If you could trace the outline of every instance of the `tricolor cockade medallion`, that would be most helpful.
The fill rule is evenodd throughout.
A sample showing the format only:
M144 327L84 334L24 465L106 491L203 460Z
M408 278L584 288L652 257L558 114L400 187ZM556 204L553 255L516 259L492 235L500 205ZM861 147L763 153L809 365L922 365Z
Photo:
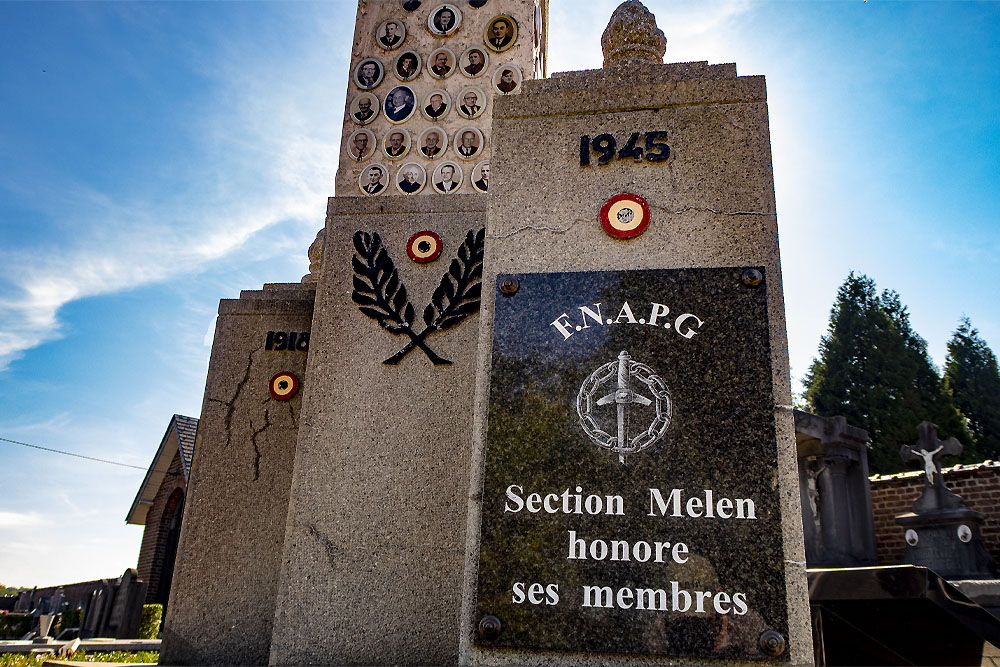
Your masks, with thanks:
M577 397L577 410L582 428L591 440L599 446L618 454L620 462L624 465L627 455L637 453L650 447L664 436L671 420L671 402L668 390L662 379L648 366L632 360L627 351L621 351L617 360L606 363L590 374L582 384ZM617 436L602 429L594 415L594 407L614 404L616 408ZM637 406L647 407L655 405L655 416L650 423L637 429L630 424L630 410L635 411ZM633 388L644 384L651 398Z
M437 355L424 340L432 333L453 327L470 315L479 311L485 229L477 231L469 230L458 250L458 257L453 259L422 314L424 328L418 333L413 328L416 313L394 263L384 246L380 234L357 231L354 235L355 256L351 259L354 272L352 298L362 313L376 320L383 329L394 335L403 335L409 338L409 343L393 356L382 362L388 365L396 365L415 348L420 348L434 365L445 365L453 363Z

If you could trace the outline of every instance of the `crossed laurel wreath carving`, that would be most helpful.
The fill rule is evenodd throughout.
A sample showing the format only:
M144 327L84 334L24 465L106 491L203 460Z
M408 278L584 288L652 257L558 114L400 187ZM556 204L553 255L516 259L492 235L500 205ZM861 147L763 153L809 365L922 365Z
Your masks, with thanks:
M449 329L480 309L481 284L485 229L481 228L477 233L470 230L432 296L422 315L425 328L418 333L413 328L415 310L408 297L406 288L378 233L356 232L353 239L356 252L352 259L354 273L352 298L361 312L377 321L380 326L391 334L407 336L410 340L404 348L382 363L395 366L415 348L421 349L434 365L445 365L453 363L439 356L426 344L425 339L434 332Z

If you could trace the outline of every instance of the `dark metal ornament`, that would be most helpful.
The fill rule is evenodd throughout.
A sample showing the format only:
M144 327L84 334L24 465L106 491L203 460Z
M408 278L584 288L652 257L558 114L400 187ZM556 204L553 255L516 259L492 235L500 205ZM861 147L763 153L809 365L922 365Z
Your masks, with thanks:
M432 296L431 302L423 310L424 329L418 333L413 328L415 312L394 263L386 250L378 233L356 232L354 236L355 256L351 259L354 272L352 298L362 313L376 320L381 327L393 335L404 335L411 339L409 343L395 355L382 362L388 365L396 365L415 348L420 348L435 366L453 363L439 356L426 344L425 339L434 332L448 329L458 324L468 316L479 311L485 232L483 227L477 232L470 230Z

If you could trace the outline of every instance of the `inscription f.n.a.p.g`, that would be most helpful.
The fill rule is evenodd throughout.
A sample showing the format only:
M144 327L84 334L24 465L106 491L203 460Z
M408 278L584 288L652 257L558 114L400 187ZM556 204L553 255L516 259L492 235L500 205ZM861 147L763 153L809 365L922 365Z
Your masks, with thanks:
M599 327L622 324L643 325L672 329L683 337L689 339L698 334L705 323L702 319L691 313L683 313L675 317L671 317L668 305L653 302L648 305L649 315L636 317L634 309L627 300L622 302L616 317L605 317L602 311L603 303L596 303L579 306L580 317L576 322L572 321L567 311L560 314L550 325L558 330L564 340L569 339L573 334L595 326ZM638 312L644 313L647 307L643 306Z

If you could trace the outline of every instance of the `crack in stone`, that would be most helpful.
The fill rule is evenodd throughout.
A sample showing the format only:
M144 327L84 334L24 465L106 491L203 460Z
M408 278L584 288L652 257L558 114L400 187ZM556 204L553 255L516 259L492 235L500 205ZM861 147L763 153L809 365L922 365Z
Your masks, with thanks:
M269 417L269 412L266 407L264 411L265 423L260 429L253 430L251 434L251 442L255 453L254 464L254 470L253 481L258 481L259 477L260 469L261 452L257 443L257 437L269 428L271 424ZM252 419L251 421L251 428L253 428Z
M242 391L245 384L249 381L253 360L253 355L262 348L258 348L250 351L248 355L247 363L243 378L238 382L233 397L229 401L213 398L209 398L206 400L226 406L227 411L224 422L226 437L226 444L227 450L231 443L232 436L231 431L232 420L235 410L236 403Z
M318 540L323 547L330 565L332 569L336 569L337 565L337 547L331 543L327 535L318 529L313 524L308 524L307 527L310 534Z
M298 424L296 415L294 409L293 405L289 402L288 404L291 422L292 421L293 428L298 429Z
M678 209L668 209L661 207L652 207L658 211L670 215L682 214L690 211L707 212L719 215L740 216L775 216L774 212L758 211L728 211L716 209L709 207L700 207L688 205ZM526 224L504 234L488 234L487 238L502 240L526 231L546 231L558 234L566 233L576 225L582 223L595 222L589 219L578 218L564 227L551 227L544 225L536 225Z

